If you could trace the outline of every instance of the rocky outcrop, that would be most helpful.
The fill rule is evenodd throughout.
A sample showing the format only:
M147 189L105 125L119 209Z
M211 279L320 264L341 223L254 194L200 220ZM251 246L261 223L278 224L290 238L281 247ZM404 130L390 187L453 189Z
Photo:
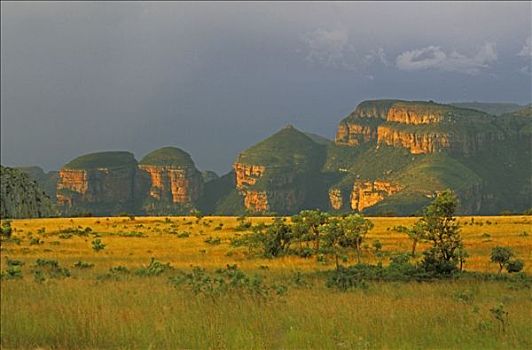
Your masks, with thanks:
M270 207L267 194L265 191L261 191L243 190L244 201L244 205L246 209L252 212L266 212L270 211Z
M150 181L149 197L156 201L165 201L177 204L190 204L195 202L200 197L202 188L202 181L201 174L194 168L170 166L151 166L142 164L138 167L149 175Z
M351 196L351 208L354 210L362 211L377 204L382 201L387 197L399 192L402 188L400 185L384 181L376 180L375 181L355 182Z
M236 188L240 190L247 186L251 186L255 185L258 179L264 174L266 170L265 166L259 165L249 165L241 163L236 162L233 166L234 171L236 176Z
M241 153L233 165L235 176L235 187L243 198L245 209L252 212L267 212L285 213L297 211L302 207L305 201L316 187L312 185L312 181L319 177L319 171L325 159L325 151L326 143L316 142L310 137L291 126L287 126L269 138Z
M156 150L146 155L139 163L139 170L144 176L148 178L148 188L142 207L147 214L187 214L196 204L202 193L203 187L203 178L201 173L197 169L192 159L188 153L176 147L165 147Z
M377 139L377 125L361 125L360 123L352 122L347 122L339 125L336 135L336 143L343 145L356 146L373 141Z
M448 152L452 154L470 156L507 138L512 136L499 129L495 124L495 120L484 112L431 102L411 101L384 100L382 101L367 101L360 104L355 111L342 121L338 127L336 139L336 143L340 145L357 146L369 143L406 148L413 154L426 154L442 152Z
M13 218L28 218L49 217L57 214L57 211L51 200L37 184L36 182L31 180L28 175L19 170L7 167L0 166L0 219Z
M330 207L334 210L339 210L343 209L344 204L343 195L341 190L336 188L333 188L328 191Z
M132 154L128 152L103 152L85 155L77 158L65 165L60 171L57 186L57 202L67 213L78 210L83 211L88 211L95 214L109 214L124 211L131 211L134 207L136 197L135 188L135 182L137 170L137 163Z
M434 153L448 150L451 146L449 140L449 135L445 133L431 132L420 133L408 132L403 131L390 125L384 125L378 127L378 143L396 147L403 147L409 149L412 154Z

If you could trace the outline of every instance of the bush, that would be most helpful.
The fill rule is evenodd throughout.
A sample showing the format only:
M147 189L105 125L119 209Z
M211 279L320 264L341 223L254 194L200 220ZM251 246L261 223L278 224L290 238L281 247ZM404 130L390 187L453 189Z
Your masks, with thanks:
M203 241L206 243L212 245L219 245L221 243L221 239L217 237L209 237Z
M0 232L1 236L7 238L11 238L13 230L11 226L11 221L9 220L5 220L7 221L3 221L0 227Z
M75 262L73 266L76 268L83 269L90 268L94 267L94 264L88 262L80 261L82 260Z
M154 258L152 257L149 265L145 267L141 268L136 271L135 272L136 275L141 276L158 276L166 272L171 271L174 269L170 264L171 263L162 263Z
M506 268L509 273L512 273L519 272L523 269L524 265L524 263L523 261L519 259L514 259L516 260L511 260L506 264Z
M57 260L45 259L37 259L34 265L32 270L34 277L37 282L43 282L45 279L50 278L57 279L71 277L70 271L66 268L61 267Z
M96 239L91 242L92 246L92 249L96 252L97 252L104 249L106 245L102 243L103 242L99 239Z
M273 295L281 295L286 293L287 287L280 285L274 285L270 286L266 285L260 277L256 275L251 277L246 274L235 265L228 265L223 269L218 269L212 274L207 273L203 268L198 267L194 267L191 273L181 273L180 275L170 278L170 283L177 288L183 286L197 295L207 296L213 298L224 296L248 296L250 297L264 299Z

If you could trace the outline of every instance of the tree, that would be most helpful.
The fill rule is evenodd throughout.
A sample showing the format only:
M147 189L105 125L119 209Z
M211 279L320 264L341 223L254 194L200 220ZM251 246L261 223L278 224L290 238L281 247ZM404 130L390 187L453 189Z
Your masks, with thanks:
M491 259L490 257L491 262L494 262L499 264L499 273L501 273L504 266L506 266L514 255L512 250L508 247L504 247L498 246L492 249L491 254Z
M190 215L195 217L198 221L202 219L203 218L203 214L200 210L196 209L192 209L190 212Z
M299 214L292 217L292 221L294 224L294 233L298 238L300 242L304 240L314 240L314 247L317 252L320 248L320 226L321 226L327 223L329 219L329 215L319 210L302 210Z
M428 271L432 271L438 273L450 273L457 269L459 259L456 253L458 248L462 247L462 241L460 233L460 227L453 215L454 215L458 202L457 198L451 190L447 190L440 193L432 203L425 208L423 216L419 221L419 224L422 229L424 238L428 241L432 243L432 247L428 250L424 252L424 257L422 263L423 267Z
M336 270L337 272L340 268L338 257L339 254L342 249L342 242L345 236L342 225L340 224L340 220L337 218L331 218L327 223L319 227L320 232L323 237L326 249L330 251L334 254L334 258L336 265Z
M400 233L404 233L411 239L412 245L411 256L415 258L416 248L418 243L423 241L425 237L425 233L423 225L421 221L417 221L412 227L398 226L394 227L394 230Z
M275 257L287 251L291 244L292 232L290 225L286 224L283 219L279 218L275 218L273 224L267 227L264 243L264 251L266 256Z
M345 242L346 244L355 248L357 255L357 261L360 265L361 259L361 249L362 243L366 235L374 226L374 225L371 221L366 219L359 214L352 214L345 217L341 220L341 225L343 229L345 237Z

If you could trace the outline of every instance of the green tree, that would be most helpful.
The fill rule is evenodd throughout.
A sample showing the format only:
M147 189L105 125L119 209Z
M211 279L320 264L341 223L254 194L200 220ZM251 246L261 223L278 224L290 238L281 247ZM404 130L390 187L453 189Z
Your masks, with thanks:
M344 242L347 245L355 248L357 255L357 262L360 263L361 261L361 249L362 243L366 235L374 226L374 225L370 220L366 219L360 214L352 214L344 217L341 221L341 225L343 229L345 237Z
M504 247L498 246L492 249L490 258L491 262L494 262L499 264L499 273L501 273L504 266L506 266L514 255L512 249L508 247Z
M416 254L416 248L418 243L423 241L425 237L424 227L421 221L417 221L412 227L398 226L394 227L394 230L400 233L405 233L409 237L412 242L411 256L414 258Z
M341 224L340 219L336 218L330 218L326 224L320 226L319 229L323 237L325 247L328 251L333 253L335 257L335 263L337 272L340 266L339 263L339 254L342 252L346 245L346 240L344 228Z
M320 226L321 226L327 223L329 219L329 215L319 210L302 210L299 214L292 217L292 222L294 225L294 233L300 242L307 240L314 241L314 247L317 252L320 248Z
M440 273L450 273L456 270L459 260L456 253L458 248L462 247L462 239L460 233L460 227L454 215L458 202L456 195L449 189L440 193L432 203L425 208L423 216L418 223L422 229L424 238L428 241L432 243L432 247L424 252L424 257L422 263L425 270Z

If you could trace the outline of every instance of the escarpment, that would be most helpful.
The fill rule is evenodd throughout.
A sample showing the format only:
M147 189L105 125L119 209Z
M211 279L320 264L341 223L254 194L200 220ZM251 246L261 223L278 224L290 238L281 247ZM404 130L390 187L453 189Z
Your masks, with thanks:
M385 198L398 192L401 190L401 185L395 184L389 182L376 180L376 181L355 182L353 188L351 195L351 209L361 211L365 210L367 208L371 207L385 199Z
M78 210L94 212L95 214L114 213L131 210L134 206L135 197L135 180L137 168L137 163L133 155L128 152L102 152L81 156L66 164L60 171L57 186L57 202L65 211Z
M143 209L150 214L156 214L162 212L169 214L185 214L193 208L200 197L203 189L203 176L197 169L189 154L180 149L173 147L165 147L152 152L144 157L139 164L139 170L145 173L149 179L149 189L143 204Z
M368 143L406 148L413 154L425 154L441 152L448 152L453 154L471 156L480 150L508 137L504 132L496 127L494 118L480 111L447 105L438 104L433 102L385 100L383 101L369 101L361 103L354 112L342 121L338 127L336 140L337 144L356 146ZM379 106L371 108L367 106Z
M460 200L459 211L463 214L496 214L503 210L522 212L531 207L532 169L532 110L531 106L496 116L474 109L422 101L376 100L361 102L355 110L339 123L334 142L315 134L302 132L289 126L240 153L236 158L229 173L219 176L211 171L199 172L189 154L175 147L165 147L149 153L139 163L130 152L102 152L79 157L64 166L54 180L54 172L46 174L39 168L24 169L40 184L58 184L47 193L56 192L57 202L65 215L91 213L97 215L111 215L125 212L152 215L187 215L191 209L198 209L207 214L240 215L247 213L289 215L304 209L318 209L339 212L358 211L374 215L409 215L418 213L438 192L450 188L456 192Z
M233 166L235 174L235 186L242 197L246 210L253 212L265 212L288 213L296 211L303 207L306 200L312 196L312 181L316 179L325 156L325 146L314 141L310 137L291 126L287 126L272 136L243 152L238 157Z

